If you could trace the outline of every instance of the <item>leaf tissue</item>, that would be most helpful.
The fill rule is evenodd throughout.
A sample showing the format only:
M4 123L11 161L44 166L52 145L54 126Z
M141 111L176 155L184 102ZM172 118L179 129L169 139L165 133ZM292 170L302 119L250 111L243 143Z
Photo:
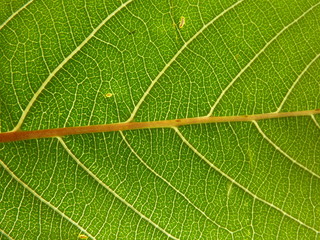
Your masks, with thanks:
M0 4L0 239L251 239L320 239L320 1L262 0L179 1L173 0L124 0L85 1L3 0Z

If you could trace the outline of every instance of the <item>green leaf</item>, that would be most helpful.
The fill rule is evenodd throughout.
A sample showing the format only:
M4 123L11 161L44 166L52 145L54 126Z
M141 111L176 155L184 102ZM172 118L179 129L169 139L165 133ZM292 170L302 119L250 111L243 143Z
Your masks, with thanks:
M151 1L147 0L76 1L5 0L0 5L0 141L5 135L1 133L127 122L148 122L210 116L229 116L230 121L221 123L204 123L176 127L156 128L75 135L0 143L0 239L122 239L320 239L320 115L295 116L295 112L320 109L320 0L300 1L277 0L273 1L226 0L220 1ZM278 113L291 112L291 117L235 122L231 121L233 116Z

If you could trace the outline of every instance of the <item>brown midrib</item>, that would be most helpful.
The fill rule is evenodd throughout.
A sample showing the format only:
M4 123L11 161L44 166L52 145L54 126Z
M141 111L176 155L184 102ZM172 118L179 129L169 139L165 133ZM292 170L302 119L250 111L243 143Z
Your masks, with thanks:
M299 111L291 112L269 113L251 115L231 116L222 116L186 118L184 119L167 120L147 122L124 122L120 123L96 125L72 127L58 128L38 130L26 131L15 131L0 133L0 142L8 142L24 140L30 139L47 138L61 136L80 134L91 133L108 132L117 131L132 130L150 128L168 128L194 124L209 123L232 122L239 122L256 121L266 119L281 118L288 117L309 116L320 113L320 109L313 110Z

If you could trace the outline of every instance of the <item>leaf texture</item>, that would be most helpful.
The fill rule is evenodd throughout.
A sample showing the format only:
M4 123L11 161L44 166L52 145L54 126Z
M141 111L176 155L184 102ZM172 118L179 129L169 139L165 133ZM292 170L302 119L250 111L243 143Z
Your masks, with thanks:
M320 42L320 1L254 0L229 1L162 1L137 0L119 1L50 1L33 0L27 1L2 1L0 22L0 132L34 130L136 121L143 122L209 116L232 116L312 110L320 108ZM89 239L320 239L320 119L319 115L243 122L210 123L167 128L147 129L87 134L4 143L0 143L0 239L79 239L81 234ZM183 27L178 26L183 16L185 21Z

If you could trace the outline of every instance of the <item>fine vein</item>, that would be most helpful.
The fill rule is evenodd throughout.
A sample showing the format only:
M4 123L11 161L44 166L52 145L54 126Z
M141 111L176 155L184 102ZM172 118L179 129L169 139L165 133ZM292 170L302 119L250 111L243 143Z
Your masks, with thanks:
M290 156L278 146L265 134L256 121L252 121L256 127L259 132L265 140L266 140L277 150L287 158L292 161L292 162L300 167L304 170L308 172L317 178L320 179L320 176L314 172L307 168L303 165L294 159Z
M9 22L24 9L30 4L34 1L32 0L29 1L20 8L15 12L4 22L3 23L0 27L0 30Z
M172 63L176 61L177 57L184 51L191 42L195 39L207 28L211 25L218 19L228 12L228 11L232 9L242 2L244 0L240 0L223 11L212 20L206 24L194 35L186 42L184 44L172 58L164 67L159 73L156 77L151 83L148 88L144 93L142 97L134 108L133 112L129 118L126 122L131 122L134 118L141 105L153 87L157 82L159 79L172 64Z
M242 185L234 179L225 173L223 171L213 164L203 155L189 142L179 130L175 127L174 129L175 131L184 143L197 155L203 160L211 167L231 182L250 195L255 199L256 199L265 204L275 209L283 214L283 215L288 217L294 221L311 230L317 233L320 233L320 230L318 230L306 224L305 223L284 211L280 208L273 204L256 195L244 186Z
M230 233L234 233L233 232L226 228L222 226L217 223L212 219L202 210L191 202L187 197L187 196L174 186L167 180L159 174L148 165L146 163L138 154L133 148L125 137L122 131L120 131L120 134L127 145L132 152L140 161L145 167L160 179L166 183L168 185L176 192L181 196L192 206L204 216L204 217L215 225L219 228L223 229Z
M237 80L251 65L271 44L272 43L284 32L290 27L296 23L301 19L307 14L320 4L320 2L310 8L306 11L304 13L289 24L287 25L279 32L268 42L265 45L247 64L232 80L227 86L221 93L217 99L218 100L215 100L214 104L211 108L210 111L207 116L211 116L212 115L214 110L219 103L222 98L225 94L230 88Z
M288 97L291 93L296 85L304 74L306 73L309 68L320 56L320 54L319 54L317 55L316 55L304 69L297 78L294 82L291 87L288 91L283 100L278 108L276 112L280 112L284 104L288 98Z
M69 217L58 209L58 208L54 206L48 201L41 196L24 182L17 176L15 175L13 171L11 171L7 165L1 160L0 161L0 165L6 170L8 174L26 189L37 198L42 202L52 209L61 216L79 229L84 233L90 237L90 238L95 239L90 233L76 222Z
M66 63L75 55L76 55L87 42L101 29L101 27L105 25L105 23L120 11L133 1L134 0L130 0L124 3L106 18L98 25L82 43L74 49L74 51L67 57L51 72L47 78L40 87L29 102L27 106L23 112L18 122L18 123L12 131L18 131L23 123L30 109L31 108L38 97L45 88L46 86L56 74L59 70L61 70Z
M76 157L63 140L62 138L58 137L57 137L59 141L63 147L67 152L76 162L79 166L83 169L98 183L111 193L119 200L125 205L135 212L137 214L143 219L152 225L170 238L174 239L178 239L172 235L162 228L157 224L143 214L132 205L119 195L112 189L101 180L92 172Z
M4 236L6 237L10 240L14 240L12 237L7 234L4 230L0 229L0 233Z

